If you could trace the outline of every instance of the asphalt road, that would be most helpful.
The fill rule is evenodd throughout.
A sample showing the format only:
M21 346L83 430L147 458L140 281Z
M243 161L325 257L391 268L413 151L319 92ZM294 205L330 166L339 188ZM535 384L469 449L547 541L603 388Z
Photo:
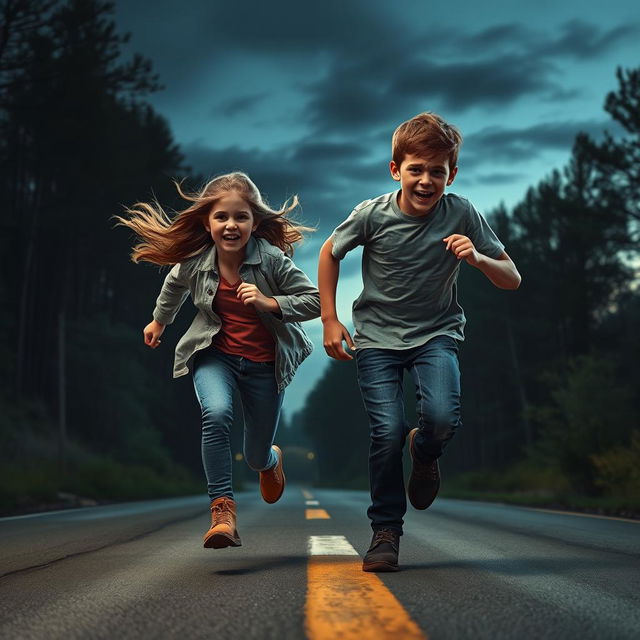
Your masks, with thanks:
M156 638L287 639L352 637L343 628L313 625L314 599L324 599L329 624L348 622L360 639L391 637L391 625L414 629L412 637L439 639L478 638L634 639L640 637L640 522L542 511L501 505L439 499L426 512L408 512L400 552L401 571L389 574L363 574L358 568L371 536L365 513L369 498L364 492L317 490L288 486L281 501L272 506L262 502L256 490L238 494L238 525L243 547L218 550L202 549L201 537L208 525L208 501L200 497L87 508L0 520L0 638ZM310 539L316 536L341 536L359 555L321 559L339 572L351 566L351 577L331 577L324 588L311 579ZM390 601L409 622L389 622L385 616ZM366 632L369 601L377 603L371 632ZM325 510L325 517L307 519L307 509ZM315 591L322 588L335 589L320 596ZM348 595L349 583L357 579L358 583Z

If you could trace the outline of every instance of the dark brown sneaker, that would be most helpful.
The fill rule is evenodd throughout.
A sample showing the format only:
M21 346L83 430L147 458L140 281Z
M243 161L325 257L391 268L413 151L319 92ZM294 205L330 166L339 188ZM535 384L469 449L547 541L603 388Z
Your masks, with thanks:
M437 459L427 462L421 462L416 459L413 448L413 442L419 428L413 428L409 435L409 448L412 460L412 468L407 487L407 493L410 501L413 507L419 510L427 509L434 501L438 493L441 483L439 467Z
M370 572L385 572L398 571L399 535L397 531L389 529L382 529L374 531L370 546L363 560L363 571Z
M279 460L273 468L260 472L260 489L263 499L268 503L272 504L279 500L284 490L285 484L285 478L283 470L283 456L282 452L278 446L274 445L272 447Z
M231 546L236 547L242 546L236 527L236 504L234 500L226 496L223 496L212 501L211 506L211 526L204 536L204 548L223 548Z

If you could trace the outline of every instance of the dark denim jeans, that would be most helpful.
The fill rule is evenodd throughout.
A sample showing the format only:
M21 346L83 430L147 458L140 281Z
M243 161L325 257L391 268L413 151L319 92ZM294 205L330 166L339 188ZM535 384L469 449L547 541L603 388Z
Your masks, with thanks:
M458 342L450 336L437 336L421 346L405 350L367 348L356 351L358 378L364 404L369 417L371 433L369 461L370 486L372 503L367 512L373 529L385 527L402 532L403 518L406 511L406 499L403 472L402 455L406 436L411 428L406 421L403 400L403 373L408 368L416 387L417 409L419 431L414 440L414 450L418 459L426 461L439 457L461 423L460 414L460 376L458 358Z
M240 395L244 420L244 456L247 463L253 470L259 471L271 468L277 463L277 458L271 449L279 419L284 393L277 391L274 362L257 363L240 356L230 355L211 347L196 354L193 375L194 388L202 411L202 458L208 485L208 493L211 500L225 495L233 498L232 483L232 454L230 444L230 432L233 421L233 392L236 387Z

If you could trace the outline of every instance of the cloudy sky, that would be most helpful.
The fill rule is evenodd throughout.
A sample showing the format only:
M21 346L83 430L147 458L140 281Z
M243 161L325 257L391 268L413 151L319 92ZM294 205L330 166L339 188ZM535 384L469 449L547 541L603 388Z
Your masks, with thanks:
M461 129L465 138L453 191L467 196L485 213L504 201L510 207L521 199L527 188L566 162L575 133L581 130L596 136L612 125L602 107L606 93L616 87L616 67L636 67L640 62L640 13L631 0L584 1L459 0L453 3L410 0L326 0L314 4L295 1L117 0L115 17L119 30L132 33L128 49L150 58L165 88L149 100L165 116L191 167L203 176L239 169L247 171L273 205L297 192L302 202L302 219L318 229L296 253L296 262L316 281L317 253L322 242L358 202L396 188L388 173L390 137L397 124L424 110L434 110ZM288 391L284 407L290 412L300 408L306 394L326 365L320 321L305 324L316 347ZM351 255L343 262L338 297L340 319L351 328L350 304L360 291L359 255Z

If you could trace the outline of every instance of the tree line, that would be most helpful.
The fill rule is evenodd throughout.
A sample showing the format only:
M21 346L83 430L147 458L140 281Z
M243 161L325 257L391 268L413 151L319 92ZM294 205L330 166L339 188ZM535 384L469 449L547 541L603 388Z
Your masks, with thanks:
M126 260L132 240L122 229L114 231L112 217L125 204L148 199L152 193L162 202L177 205L171 181L190 172L164 118L149 105L148 96L161 87L149 61L137 54L126 60L121 52L127 40L114 26L112 3L99 0L0 0L0 219L2 256L0 326L0 509L14 509L67 492L109 498L163 495L200 489L199 416L189 379L170 380L171 348L148 352L139 331L146 324L160 279L157 269L135 266ZM518 292L498 292L473 269L462 269L459 291L469 321L462 356L464 426L444 458L447 474L480 469L501 470L525 462L550 482L570 485L581 492L631 491L639 455L638 416L639 296L636 288L640 213L640 70L619 70L619 88L607 97L605 109L626 133L596 141L585 133L576 138L569 164L529 190L520 204L509 210L501 206L488 216L525 278ZM339 486L366 486L368 429L352 364L330 362L304 407L280 433L290 447L301 443L315 451L319 482ZM190 320L188 312L179 315L173 335L180 335ZM413 421L416 405L406 384L407 417ZM241 429L234 429L235 451L240 451ZM211 167L212 174L229 167Z
M158 271L129 264L130 237L114 231L111 217L126 204L149 198L151 191L167 203L174 198L170 179L185 173L184 160L165 121L145 100L161 87L149 61L138 55L124 61L121 50L128 37L119 34L112 19L113 3L96 0L3 0L0 4L0 164L1 217L3 266L0 290L4 303L0 317L1 383L0 437L4 475L0 484L0 505L16 506L20 491L51 501L60 489L104 495L115 494L136 496L172 491L171 475L179 491L189 484L191 475L175 463L192 464L199 433L186 434L184 412L167 401L167 352L155 358L144 352L139 329L149 320L151 293L158 286ZM172 393L185 396L192 391L182 384ZM138 479L114 486L124 474ZM79 467L85 469L85 478L75 481Z

